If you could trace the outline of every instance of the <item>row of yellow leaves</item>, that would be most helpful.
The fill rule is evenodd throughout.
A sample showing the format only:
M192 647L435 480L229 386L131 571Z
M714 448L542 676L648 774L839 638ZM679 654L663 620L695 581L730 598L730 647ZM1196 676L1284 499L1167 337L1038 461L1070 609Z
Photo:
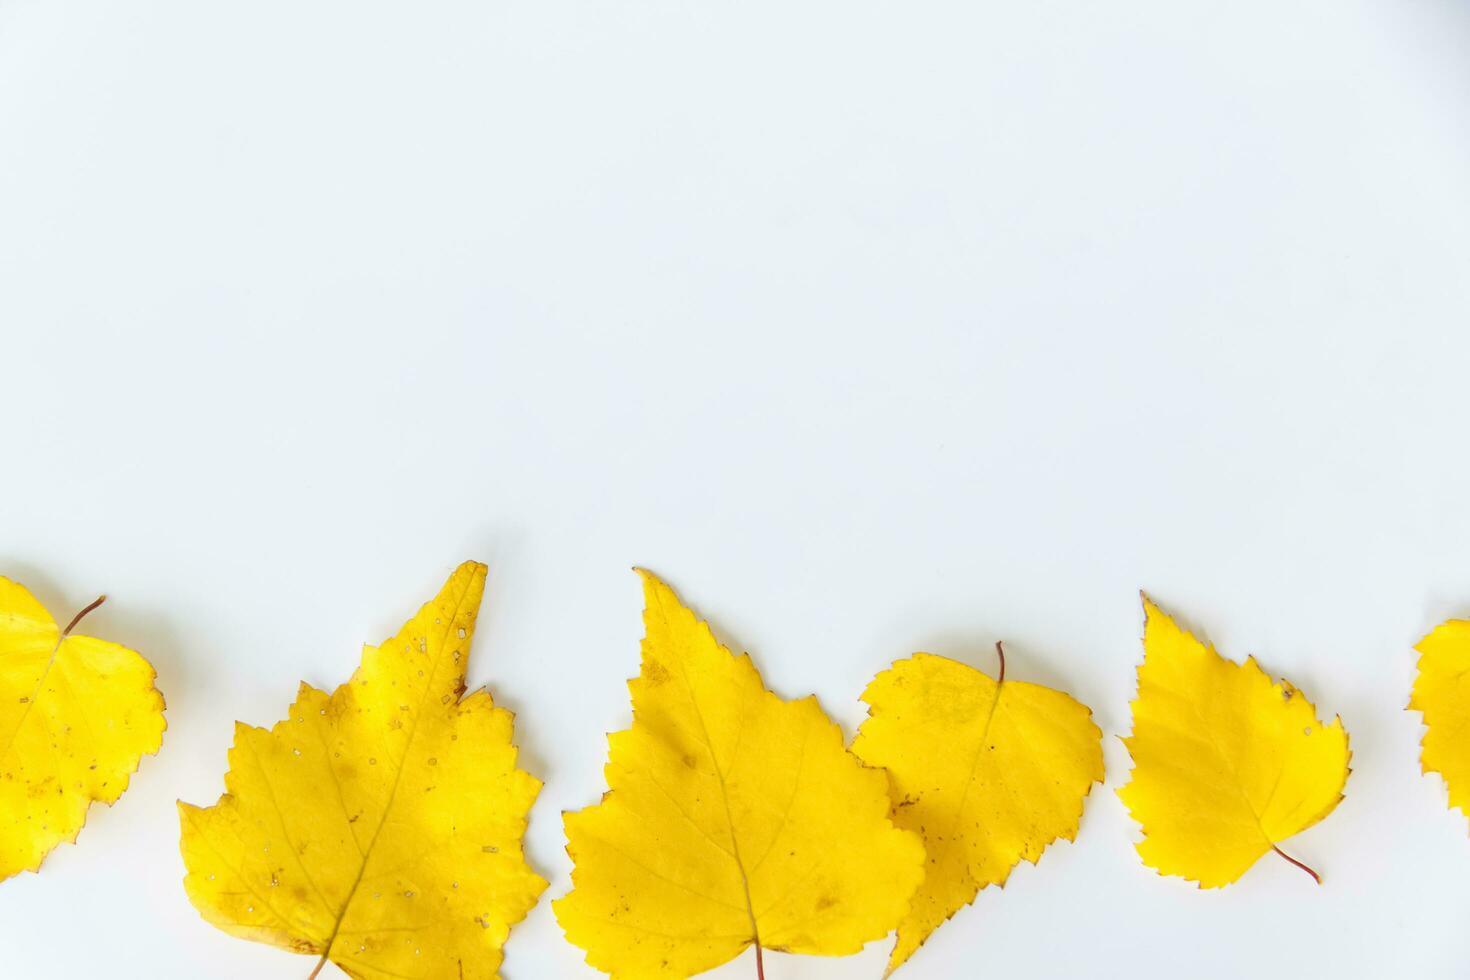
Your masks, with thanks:
M788 952L841 956L897 929L888 972L900 966L950 916L1057 838L1075 839L1085 795L1104 776L1099 732L1086 707L1060 691L1004 678L1003 653L997 678L943 657L919 653L878 674L862 695L870 710L850 748L813 697L787 702L766 689L748 656L733 656L667 586L646 571L641 674L631 682L633 726L609 737L608 791L598 804L565 816L574 889L553 906L565 933L593 966L618 978L688 977L728 961L749 946ZM392 640L366 648L353 678L330 694L303 684L287 718L268 730L237 724L222 797L207 809L180 803L186 892L203 917L227 933L316 956L359 978L495 977L510 927L526 915L548 884L526 864L521 842L540 781L517 767L511 716L482 689L466 695L465 669L487 569L467 562ZM1290 683L1273 684L1253 659L1236 665L1196 639L1145 598L1144 656L1128 745L1135 770L1119 794L1145 832L1137 848L1147 866L1212 887L1233 882L1267 851L1326 816L1342 797L1350 754L1340 719L1326 726ZM0 878L38 868L50 849L77 836L91 801L115 802L144 755L161 747L164 705L148 661L126 648L60 626L20 584L0 579ZM1411 706L1425 713L1424 770L1444 773L1452 805L1470 809L1470 752L1459 734L1470 720L1470 622L1450 621L1425 638Z

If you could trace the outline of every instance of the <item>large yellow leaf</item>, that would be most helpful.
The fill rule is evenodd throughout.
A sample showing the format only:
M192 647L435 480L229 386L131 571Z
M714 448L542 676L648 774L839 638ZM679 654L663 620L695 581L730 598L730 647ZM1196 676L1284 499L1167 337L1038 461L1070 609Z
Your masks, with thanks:
M1318 722L1313 706L1289 683L1274 684L1251 657L1243 665L1229 661L1179 627L1145 596L1145 659L1138 672L1139 690L1133 705L1133 735L1124 739L1135 763L1131 779L1118 793L1145 833L1137 849L1145 864L1165 874L1182 876L1207 888L1233 883L1263 855L1273 850L1315 877L1316 873L1280 850L1277 844L1322 820L1339 803L1349 771L1348 737L1338 717L1328 726Z
M612 735L606 774L610 790L600 804L565 816L575 889L553 906L569 940L586 951L589 964L618 978L680 978L711 969L754 944L760 971L760 948L818 955L848 955L897 926L922 875L923 850L917 836L892 826L885 773L865 767L844 747L842 734L811 697L788 703L766 690L748 656L733 657L667 586L645 571L645 629L640 676L629 683L634 715L632 728Z
M532 907L547 883L528 867L521 850L527 815L541 783L517 768L511 716L482 689L464 697L465 669L487 569L478 563L464 563L436 597L382 647L365 646L359 670L330 696L303 683L288 718L268 730L237 724L224 795L209 809L180 804L186 891L204 918L229 934L320 957L361 978L475 978L496 976L509 930Z
M997 644L1001 667L998 679L946 658L920 652L876 676L862 696L871 711L853 744L853 751L870 765L887 767L892 780L895 824L922 834L928 854L925 877L902 924L888 966L889 974L907 960L937 927L974 899L981 887L1004 884L1012 868L1022 859L1036 862L1047 845L1058 838L1075 839L1086 794L1104 775L1100 730L1092 723L1090 710L1064 693L1033 684L1004 680L1004 655Z
M1470 815L1470 742L1464 735L1470 728L1470 621L1450 620L1439 626L1421 641L1416 648L1421 655L1409 707L1422 712L1426 730L1422 743L1421 763L1424 773L1440 772L1448 788L1450 805Z
M71 632L81 617L101 603L100 599L77 615L64 630L23 586L0 576L0 880L38 867L56 845L77 839L92 800L113 804L126 788L143 755L157 752L165 729L163 697L154 685L155 671L143 657L126 647Z

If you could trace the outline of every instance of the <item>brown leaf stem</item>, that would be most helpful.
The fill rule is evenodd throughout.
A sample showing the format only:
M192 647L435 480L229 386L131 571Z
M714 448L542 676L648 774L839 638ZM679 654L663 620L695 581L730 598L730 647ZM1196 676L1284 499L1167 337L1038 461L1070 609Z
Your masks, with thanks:
M1292 857L1273 844L1272 849L1275 853L1288 862L1304 871L1312 877L1319 886L1323 883L1319 874L1306 864Z
M77 613L76 614L61 633L62 638L69 636L72 631L84 617L104 603L106 600L106 595L101 595L96 599Z

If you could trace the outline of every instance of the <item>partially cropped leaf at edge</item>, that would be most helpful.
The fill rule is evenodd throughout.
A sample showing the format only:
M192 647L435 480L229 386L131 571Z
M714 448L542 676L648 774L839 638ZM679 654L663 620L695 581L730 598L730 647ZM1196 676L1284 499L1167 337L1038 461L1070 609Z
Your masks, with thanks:
M1425 773L1438 772L1446 783L1450 806L1470 816L1470 743L1464 736L1470 729L1470 621L1450 620L1437 627L1417 645L1420 657L1409 707L1422 713L1426 729L1421 746L1421 766Z
M64 630L22 585L0 576L0 880L26 870L35 871L54 847L77 838L93 800L113 804L124 792L143 755L157 753L165 728L163 695L155 688L155 670L140 654L121 645Z

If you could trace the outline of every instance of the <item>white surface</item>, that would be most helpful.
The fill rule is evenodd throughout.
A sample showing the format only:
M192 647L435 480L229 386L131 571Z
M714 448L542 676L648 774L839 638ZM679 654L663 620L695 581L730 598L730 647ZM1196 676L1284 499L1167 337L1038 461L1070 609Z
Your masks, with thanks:
M994 638L1010 642L1012 676L1062 685L1093 706L1107 738L1108 787L1090 797L1081 834L957 916L905 970L921 978L1463 976L1470 964L1470 833L1438 781L1417 774L1418 716L1405 711L1416 639L1445 616L1470 613L1470 275L1470 8L1458 0L1178 3L569 2L124 4L0 0L0 571L27 582L61 615L108 591L89 628L150 655L170 704L168 738L117 808L95 810L78 846L59 849L43 871L0 884L4 975L23 978L301 978L310 961L224 936L199 920L181 890L174 799L215 800L234 718L265 724L281 717L299 679L335 685L466 556L490 561L494 575L471 675L517 711L525 764L546 779L528 844L555 897L569 887L558 812L597 800L607 731L625 726L640 629L634 562L659 570L789 697L813 691L850 732L863 713L855 697L875 670L919 648L990 666ZM1119 801L1143 587L1237 658L1253 651L1351 729L1355 771L1338 812L1293 843L1327 885L1266 859L1235 887L1206 894L1142 868ZM542 901L507 948L511 980L591 976ZM885 942L848 961L768 957L771 979L878 977ZM749 953L714 976L753 977Z

